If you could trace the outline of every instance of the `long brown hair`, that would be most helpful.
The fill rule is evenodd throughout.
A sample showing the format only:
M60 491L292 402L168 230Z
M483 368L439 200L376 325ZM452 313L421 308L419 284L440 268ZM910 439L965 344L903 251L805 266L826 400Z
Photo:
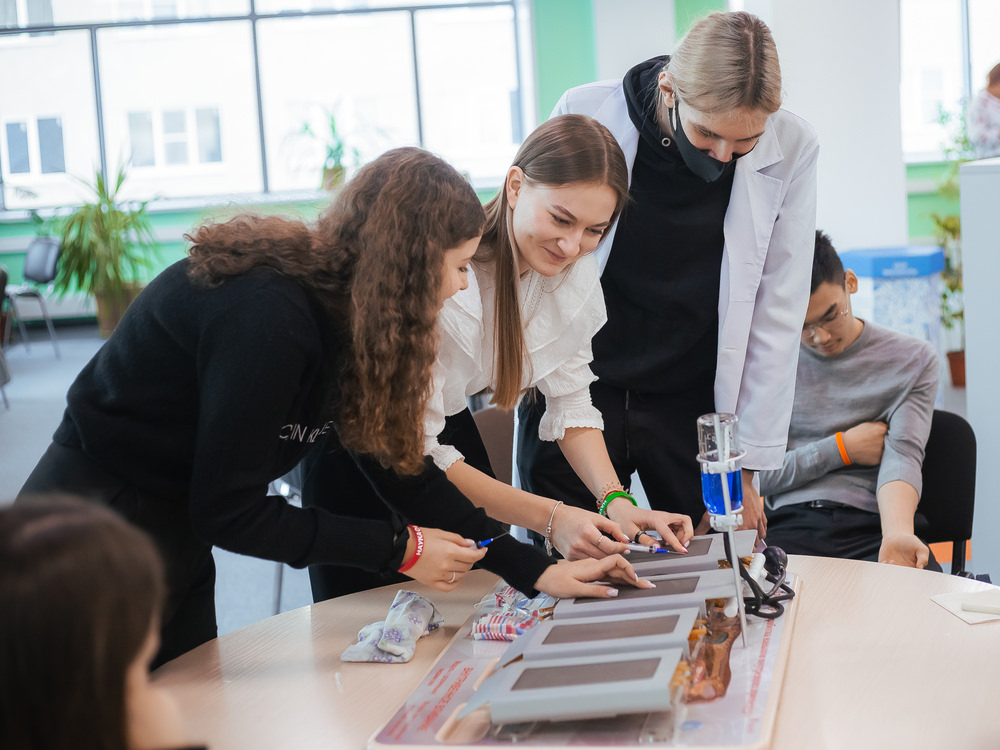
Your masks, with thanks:
M436 321L445 251L479 235L484 221L483 207L469 183L443 160L417 148L393 149L362 168L341 190L315 227L279 217L240 216L226 223L202 226L191 236L191 278L204 284L220 284L226 277L268 265L301 284L326 309L333 327L350 330L351 348L339 373L338 433L344 447L373 456L402 474L417 474L423 467L423 415L430 389L431 371L437 350Z
M160 615L165 590L163 566L149 537L103 506L67 498L35 499L0 511L0 747L24 750L127 750L126 674Z
M523 143L515 156L512 166L521 167L527 182L553 187L574 184L606 185L616 193L616 205L609 227L614 223L628 199L628 175L626 162L620 147L606 127L590 117L572 114L554 117L536 128ZM475 263L493 266L496 280L496 301L494 313L495 346L494 351L494 388L492 402L503 408L512 408L519 399L527 356L518 298L518 277L514 263L514 239L510 231L509 216L511 211L504 186L486 206L487 221L482 241L474 258Z

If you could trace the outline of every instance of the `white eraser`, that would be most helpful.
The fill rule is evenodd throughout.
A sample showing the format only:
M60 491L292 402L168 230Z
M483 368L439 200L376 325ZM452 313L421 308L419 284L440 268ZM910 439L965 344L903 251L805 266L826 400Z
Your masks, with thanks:
M970 594L962 601L961 607L963 611L968 611L1000 615L1000 588L996 587Z

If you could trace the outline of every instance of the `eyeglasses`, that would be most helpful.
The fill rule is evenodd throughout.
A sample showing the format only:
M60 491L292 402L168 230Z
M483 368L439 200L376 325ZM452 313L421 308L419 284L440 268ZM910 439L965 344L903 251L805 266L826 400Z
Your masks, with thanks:
M802 329L802 338L806 340L814 339L819 328L831 334L842 324L849 312L849 308L845 308L844 310L838 311L818 322L813 324L804 325Z

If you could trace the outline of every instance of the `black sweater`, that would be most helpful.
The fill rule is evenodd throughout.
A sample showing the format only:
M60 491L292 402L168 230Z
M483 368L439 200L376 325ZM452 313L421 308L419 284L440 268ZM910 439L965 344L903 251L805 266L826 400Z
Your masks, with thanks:
M262 268L209 289L193 286L187 277L188 261L179 261L160 274L133 303L117 329L69 388L66 414L53 439L58 443L79 449L104 470L125 479L159 502L188 506L195 533L209 543L236 552L299 566L334 562L379 571L392 556L393 530L388 522L335 516L316 508L299 508L266 493L269 482L290 471L322 435L334 428L334 419L327 418L328 380L340 350L320 324L324 318L301 286L271 270ZM503 528L463 496L431 462L419 477L402 477L361 456L356 461L381 498L412 524L443 528L477 540L498 535ZM526 593L551 561L539 552L506 536L491 544L481 565Z
M709 184L689 170L675 142L666 147L654 114L660 95L656 76L669 58L659 56L632 68L623 80L629 115L640 135L629 191L633 200L622 213L602 280L609 320L593 339L594 360L592 367L602 382L646 394L677 394L714 380L716 366L719 292L724 241L723 222L727 210L735 172L733 162L718 180Z

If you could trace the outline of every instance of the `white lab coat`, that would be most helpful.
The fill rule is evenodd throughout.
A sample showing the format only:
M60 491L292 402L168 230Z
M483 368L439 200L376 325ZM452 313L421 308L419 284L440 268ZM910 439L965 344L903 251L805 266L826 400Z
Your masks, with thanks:
M800 337L809 295L816 217L817 137L810 124L783 109L768 117L765 132L753 150L737 161L730 202L724 221L724 247L719 300L719 344L715 391L716 410L736 413L740 419L740 438L746 453L743 466L752 469L775 469L782 465L792 404ZM605 81L579 86L564 93L552 115L571 113L590 115L606 126L621 145L631 174L638 147L639 133L630 119L621 81ZM618 225L610 228L597 251L603 272Z

